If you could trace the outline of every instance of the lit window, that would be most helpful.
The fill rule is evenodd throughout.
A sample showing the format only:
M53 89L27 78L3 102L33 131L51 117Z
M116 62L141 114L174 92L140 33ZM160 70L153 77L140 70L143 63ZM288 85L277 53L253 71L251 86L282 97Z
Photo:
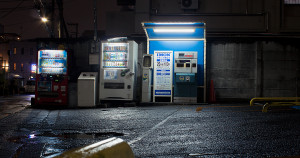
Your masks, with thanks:
M14 63L14 71L16 71L16 63Z
M300 0L284 0L284 4L300 4Z
M24 66L22 62L21 65L21 71L23 71Z
M12 49L15 51L12 53L17 54L17 49L16 48Z

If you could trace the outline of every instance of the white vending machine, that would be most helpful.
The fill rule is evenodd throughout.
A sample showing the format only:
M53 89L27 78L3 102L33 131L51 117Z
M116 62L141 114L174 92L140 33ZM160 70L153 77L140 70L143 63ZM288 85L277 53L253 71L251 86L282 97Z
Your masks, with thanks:
M101 49L100 80L100 101L112 100L116 100L133 101L136 99L136 92L135 90L137 77L137 73L138 47L137 43L134 41L107 40L109 41L101 41Z

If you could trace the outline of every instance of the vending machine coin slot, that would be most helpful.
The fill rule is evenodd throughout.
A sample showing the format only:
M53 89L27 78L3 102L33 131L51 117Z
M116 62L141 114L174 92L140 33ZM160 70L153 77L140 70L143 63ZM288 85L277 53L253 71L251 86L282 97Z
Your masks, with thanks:
M184 67L184 63L178 63L177 62L176 67Z
M124 83L111 83L108 82L104 83L104 88L107 89L124 89L125 85Z
M190 82L190 76L186 76L186 82Z

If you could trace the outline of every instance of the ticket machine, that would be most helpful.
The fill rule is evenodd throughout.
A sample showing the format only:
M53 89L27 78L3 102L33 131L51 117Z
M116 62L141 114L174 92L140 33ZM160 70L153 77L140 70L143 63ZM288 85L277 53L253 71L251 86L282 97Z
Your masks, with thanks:
M168 102L187 103L206 102L206 30L205 23L201 22L172 22L147 22L141 23L144 29L147 37L147 54L153 55L153 102Z
M181 102L196 103L197 101L197 80L196 76L197 72L197 52L181 51L178 51L174 52L174 73L175 77L174 88L174 102Z

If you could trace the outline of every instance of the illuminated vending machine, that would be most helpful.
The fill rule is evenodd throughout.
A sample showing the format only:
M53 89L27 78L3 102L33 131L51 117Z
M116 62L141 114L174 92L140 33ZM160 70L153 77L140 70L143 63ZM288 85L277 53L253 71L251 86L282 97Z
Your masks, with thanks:
M102 41L101 50L102 52L100 70L100 101L103 102L109 100L133 101L136 99L136 95L135 90L137 77L136 71L138 50L138 46L136 42L132 41L112 41Z
M67 61L68 57L67 51L63 50L39 50L37 60L38 60L37 65L36 83L35 100L35 105L68 105L68 71L67 67L68 63Z
M175 75L174 90L174 102L185 103L196 103L197 101L197 52L193 51L175 51L174 58L175 56L174 63L174 71Z

